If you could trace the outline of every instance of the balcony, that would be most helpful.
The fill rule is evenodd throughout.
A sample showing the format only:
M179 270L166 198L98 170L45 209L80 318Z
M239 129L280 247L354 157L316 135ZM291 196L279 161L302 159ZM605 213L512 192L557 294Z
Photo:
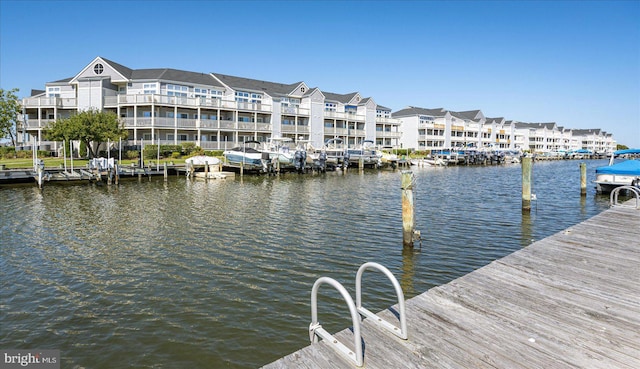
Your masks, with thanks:
M281 109L281 113L284 115L296 115L309 116L309 109L297 107L298 106L286 106L288 107L283 106Z
M223 108L233 110L244 110L258 112L271 112L271 105L259 103L240 102L223 100L218 98L190 97L173 96L154 94L134 94L128 95L106 96L104 102L105 107L116 107L119 105L156 105L175 106L193 108L201 107L208 108Z
M328 118L344 120L355 121L365 121L365 116L352 113L339 112L331 111L324 111L324 118Z
M77 98L45 97L41 97L37 98L27 98L23 99L23 106L26 108L35 108L39 107L50 108L64 108L68 109L77 108Z

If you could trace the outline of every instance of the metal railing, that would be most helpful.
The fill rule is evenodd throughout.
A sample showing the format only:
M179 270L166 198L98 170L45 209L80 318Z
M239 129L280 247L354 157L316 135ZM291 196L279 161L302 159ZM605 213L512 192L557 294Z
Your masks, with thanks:
M318 342L318 337L322 338L332 348L359 367L364 366L364 358L361 335L361 318L369 318L373 325L381 328L404 340L408 339L404 294L398 281L388 269L380 264L371 261L360 266L356 275L356 304L341 283L329 277L320 277L313 285L311 296L311 322L309 328L309 336L312 343ZM324 284L328 284L338 290L348 305L353 324L354 346L355 353L323 328L318 320L317 303L317 296L319 287ZM362 306L362 275L366 269L373 269L384 273L391 282L396 293L398 301L399 327L383 319Z
M375 324L404 340L408 338L406 318L404 294L398 281L388 269L380 264L372 262L369 262L362 265L359 269L356 276L356 309L362 316L370 319ZM362 306L362 302L361 291L362 293L361 281L363 273L368 269L375 269L384 273L391 282L395 290L398 301L400 328L386 321Z
M640 211L640 188L635 185L629 185L631 186L624 185L626 186L620 186L613 189L610 194L610 207L634 207ZM633 197L635 197L635 206L622 203L619 202L619 195L621 191L626 191L632 194ZM638 180L640 184L640 178L636 180Z
M334 279L327 277L321 277L313 285L311 297L311 309L312 321L309 327L309 335L312 343L318 342L318 337L322 338L324 341L359 367L363 366L363 353L360 329L360 317L352 298L343 286ZM317 306L317 297L318 289L323 284L327 284L339 291L349 308L353 325L354 341L355 353L325 330L318 321Z

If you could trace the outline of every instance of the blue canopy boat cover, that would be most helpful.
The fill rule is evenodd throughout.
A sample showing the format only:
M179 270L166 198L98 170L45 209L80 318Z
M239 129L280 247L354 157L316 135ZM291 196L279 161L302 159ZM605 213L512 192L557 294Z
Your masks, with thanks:
M596 168L596 174L610 174L623 175L640 176L640 160L627 160L613 165Z

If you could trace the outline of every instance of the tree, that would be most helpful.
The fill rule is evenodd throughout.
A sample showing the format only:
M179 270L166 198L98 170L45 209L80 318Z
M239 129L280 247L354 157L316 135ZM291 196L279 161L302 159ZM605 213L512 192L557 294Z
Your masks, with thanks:
M19 115L22 111L22 107L16 94L19 90L15 87L14 89L7 91L0 89L0 139L10 138L13 147L16 145L16 127Z
M45 137L49 140L59 141L68 140L78 140L84 143L88 149L90 157L95 157L100 145L108 140L115 141L119 139L128 137L127 131L119 120L116 113L93 110L86 110L65 119L60 119L53 122L49 125L45 131Z

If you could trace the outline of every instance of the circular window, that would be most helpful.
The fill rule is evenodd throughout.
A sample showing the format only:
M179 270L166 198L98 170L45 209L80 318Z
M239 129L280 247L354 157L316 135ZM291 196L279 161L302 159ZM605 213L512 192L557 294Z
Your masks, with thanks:
M303 94L306 90L305 87L301 87L301 89L300 89Z
M104 68L102 64L99 63L94 66L94 70L95 74L102 74L104 70Z

